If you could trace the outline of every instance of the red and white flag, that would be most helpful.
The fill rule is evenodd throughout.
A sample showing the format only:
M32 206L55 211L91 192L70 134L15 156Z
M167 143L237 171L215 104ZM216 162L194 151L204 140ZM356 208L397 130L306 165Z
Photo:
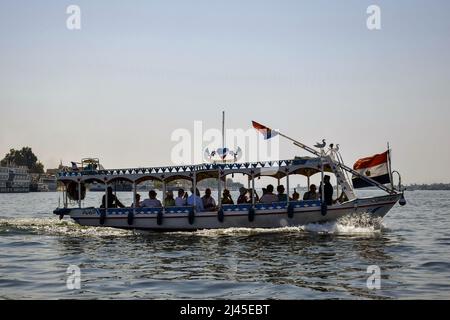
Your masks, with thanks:
M252 120L252 124L254 128L258 131L263 134L265 140L271 139L272 138L278 135L278 132L267 127L257 122L253 121Z
M382 184L386 184L391 182L388 164L389 151L369 157L364 158L357 160L353 167L353 169L363 176L368 177ZM355 175L352 177L352 181L354 188L361 188L373 186L363 179Z

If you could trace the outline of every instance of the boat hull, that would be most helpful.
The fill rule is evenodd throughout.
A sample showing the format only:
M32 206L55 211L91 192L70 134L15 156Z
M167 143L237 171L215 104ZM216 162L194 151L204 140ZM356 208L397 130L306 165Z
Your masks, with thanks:
M390 195L386 196L357 199L343 204L339 204L327 207L325 213L318 201L312 202L297 202L289 204L256 205L253 210L251 206L224 206L222 211L192 213L192 208L186 207L175 210L162 212L162 208L149 210L128 208L120 209L110 209L106 210L95 208L76 208L55 210L55 214L61 217L68 215L77 223L84 226L100 226L127 229L163 231L189 231L203 229L248 228L274 228L292 226L299 226L314 223L333 221L347 215L366 213L374 217L384 217L399 199L401 195Z

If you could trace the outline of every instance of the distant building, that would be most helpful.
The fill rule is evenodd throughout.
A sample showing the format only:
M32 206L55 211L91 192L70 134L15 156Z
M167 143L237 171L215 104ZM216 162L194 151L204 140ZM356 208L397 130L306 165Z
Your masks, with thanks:
M0 167L0 193L21 193L30 191L30 184L31 180L30 176L28 172L28 168L23 166L17 167L10 166L6 167Z

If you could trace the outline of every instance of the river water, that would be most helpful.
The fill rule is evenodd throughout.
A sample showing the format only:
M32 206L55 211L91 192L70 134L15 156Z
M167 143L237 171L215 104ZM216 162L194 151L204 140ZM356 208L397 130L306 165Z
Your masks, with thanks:
M296 228L284 228L269 230L233 229L218 231L208 231L142 234L106 228L80 227L67 218L61 221L51 215L58 203L59 193L0 194L0 299L270 299L450 299L450 191L415 191L405 193L408 203L405 207L395 206L383 221L368 221L364 219L346 219L336 223L314 224ZM73 279L67 272L69 265L80 269L80 289L67 286L67 279ZM380 270L380 283L369 281L368 267ZM89 193L85 205L93 205L99 202L101 193ZM117 193L124 203L131 203L132 193ZM370 195L372 191L365 191L365 195Z

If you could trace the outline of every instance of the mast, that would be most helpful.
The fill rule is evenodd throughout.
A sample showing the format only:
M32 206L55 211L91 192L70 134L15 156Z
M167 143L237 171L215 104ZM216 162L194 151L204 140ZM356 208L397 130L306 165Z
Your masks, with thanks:
M226 162L226 157L224 157L225 147L225 112L223 109L222 114L222 154L223 160L222 158L224 165ZM224 184L224 189L227 189L227 184L226 177L225 175ZM220 176L219 175L219 185L221 182ZM220 197L222 196L220 195L219 195Z
M224 152L225 148L225 111L222 111L222 149Z

